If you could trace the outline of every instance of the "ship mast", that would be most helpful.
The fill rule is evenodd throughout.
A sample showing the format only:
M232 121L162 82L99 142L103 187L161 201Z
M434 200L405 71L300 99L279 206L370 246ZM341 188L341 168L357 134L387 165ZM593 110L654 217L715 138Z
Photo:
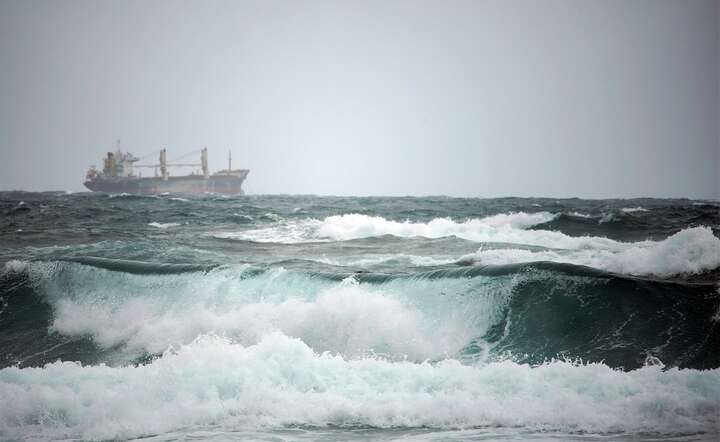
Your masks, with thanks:
M207 147L204 147L201 152L201 166L204 178L207 179L209 178L208 160L208 156Z
M160 164L160 170L162 175L162 179L164 180L168 180L168 173L166 159L166 150L164 147L160 152L160 156L159 160Z
M228 162L228 175L232 174L231 173L231 152L229 149Z

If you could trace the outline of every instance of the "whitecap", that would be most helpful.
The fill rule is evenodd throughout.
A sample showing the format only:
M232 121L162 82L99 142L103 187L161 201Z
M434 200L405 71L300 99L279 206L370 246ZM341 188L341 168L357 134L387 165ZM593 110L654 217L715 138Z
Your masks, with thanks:
M149 225L147 226L155 227L161 229L165 229L173 227L176 227L180 225L179 223L175 223L171 222L172 223L166 223L152 222L147 224Z
M568 214L575 217L586 218L595 218L596 216L579 212L571 212Z
M389 220L382 217L359 214L350 214L331 216L323 220L309 219L294 221L284 221L270 227L234 232L212 232L212 236L225 239L239 239L260 242L294 243L303 242L351 240L376 236L391 235L403 237L418 237L437 238L449 236L456 236L466 239L480 241L504 241L493 237L513 236L513 232L520 232L529 227L550 221L558 215L547 212L528 213L518 212L517 213L499 214L479 219L475 218L460 222L447 218L437 218L425 223L401 222ZM548 232L552 236L558 236L553 232Z
M696 227L683 230L661 241L644 241L633 243L616 243L612 249L596 248L588 248L576 250L551 250L537 251L509 248L504 249L482 250L462 258L463 261L472 260L482 264L504 264L541 261L569 263L588 266L612 272L636 275L653 275L665 277L680 274L697 274L720 267L720 238L715 237L710 227Z
M10 273L21 273L25 271L29 268L30 263L26 261L16 260L9 260L4 265L4 271Z

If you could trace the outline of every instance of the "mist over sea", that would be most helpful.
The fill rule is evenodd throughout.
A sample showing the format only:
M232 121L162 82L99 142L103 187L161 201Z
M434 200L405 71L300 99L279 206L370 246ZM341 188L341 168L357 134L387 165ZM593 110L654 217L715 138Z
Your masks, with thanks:
M720 429L720 207L717 201L645 199L607 200L527 198L365 197L77 194L0 192L0 439L64 439L371 440L718 440Z

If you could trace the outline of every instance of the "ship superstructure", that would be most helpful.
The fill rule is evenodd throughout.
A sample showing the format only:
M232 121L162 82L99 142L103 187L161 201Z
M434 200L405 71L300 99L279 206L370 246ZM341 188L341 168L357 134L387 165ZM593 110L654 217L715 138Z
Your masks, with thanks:
M93 191L115 193L146 194L177 193L210 193L243 194L242 185L248 174L249 169L232 169L232 158L230 152L228 158L228 168L212 174L209 173L207 148L200 149L200 163L168 163L166 149L159 150L159 159L157 164L134 164L142 160L130 153L121 151L119 147L113 152L108 152L103 161L103 168L100 172L95 166L91 166L86 175L85 187ZM201 172L180 176L171 176L170 167L200 167ZM155 170L155 177L144 177L135 174L135 170L140 168L151 168Z

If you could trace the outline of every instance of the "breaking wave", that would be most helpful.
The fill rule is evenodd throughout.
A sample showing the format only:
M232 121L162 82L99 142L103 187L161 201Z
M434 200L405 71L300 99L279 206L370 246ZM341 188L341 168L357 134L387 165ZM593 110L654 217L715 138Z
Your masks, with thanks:
M538 363L559 356L604 362L614 367L640 367L650 351L670 366L708 368L720 365L720 355L711 349L720 343L720 329L713 318L720 304L720 294L709 284L679 285L675 283L618 278L604 272L565 264L543 263L448 269L403 276L363 273L352 276L313 274L276 269L264 270L247 266L224 266L201 272L157 273L151 266L146 273L133 273L68 262L12 263L8 264L2 282L8 295L5 316L20 315L35 298L49 307L48 316L28 318L24 326L35 330L44 322L49 332L73 339L90 339L100 353L112 351L114 361L131 361L191 342L199 335L219 334L243 345L255 345L268 333L277 332L300 339L318 353L327 351L351 359L375 355L391 360L425 361L452 358L480 362L510 357L513 361ZM18 363L36 354L34 341L18 347ZM575 330L570 336L562 332L567 326Z
M589 266L604 270L635 275L653 275L666 277L678 274L697 274L720 267L720 238L716 237L710 228L703 226L687 228L661 241L623 242L596 236L572 236L556 231L527 228L545 224L555 219L556 215L546 212L530 214L524 213L504 214L458 222L445 218L437 218L425 223L401 222L388 220L382 217L353 214L326 217L323 221L312 219L286 222L270 227L239 232L217 232L213 235L218 238L263 242L295 243L313 241L340 241L383 236L439 238L453 236L475 242L495 244L490 250L481 249L473 255L458 257L460 261L473 260L483 264L504 264L537 261L554 261ZM535 246L545 250L530 250L525 246ZM498 242L505 246L497 247Z
M463 257L462 261L473 261L480 264L504 264L539 261L548 261L583 265L612 272L636 275L652 275L666 277L681 274L697 274L720 267L720 239L714 236L712 230L706 227L688 228L662 241L647 241L636 243L624 244L621 250L594 249L568 250L542 250L538 251L512 248L481 250L471 255Z
M161 433L193 425L222 425L224 429L273 428L289 426L403 428L423 427L447 429L487 427L517 427L546 431L606 433L717 433L720 429L720 371L666 370L656 365L624 373L602 364L578 364L556 361L533 367L508 361L470 367L453 360L432 363L393 362L376 358L349 360L337 355L316 353L302 341L272 332L253 345L236 344L225 338L202 336L187 345L167 352L147 365L115 367L82 365L72 362L57 362L38 368L0 370L0 432L4 437L25 438L30 437L104 439L129 438Z
M221 238L239 239L253 241L287 243L330 240L341 241L387 235L403 237L417 237L436 238L454 236L479 242L484 237L502 232L521 231L525 228L550 221L557 215L547 212L529 213L500 214L480 219L471 219L464 222L456 222L449 218L437 218L425 223L407 221L403 222L388 220L382 217L359 214L351 214L331 216L321 221L316 219L306 219L298 221L288 221L271 227L237 232L215 232L214 236Z
M200 334L219 333L245 344L254 344L266 333L277 330L301 339L318 351L331 351L353 357L371 353L420 361L458 353L474 337L484 333L493 310L503 308L497 297L508 297L510 288L498 287L497 293L480 298L464 298L461 290L467 286L466 281L449 279L418 281L412 284L399 280L377 285L360 284L351 277L341 281L288 272L282 269L258 273L246 267L220 268L201 275L194 272L170 276L107 271L71 263L30 263L29 267L32 284L54 308L51 330L70 336L90 336L99 346L109 348L122 344L134 357L140 352L158 353L173 345L187 344ZM443 289L447 296L436 297Z

